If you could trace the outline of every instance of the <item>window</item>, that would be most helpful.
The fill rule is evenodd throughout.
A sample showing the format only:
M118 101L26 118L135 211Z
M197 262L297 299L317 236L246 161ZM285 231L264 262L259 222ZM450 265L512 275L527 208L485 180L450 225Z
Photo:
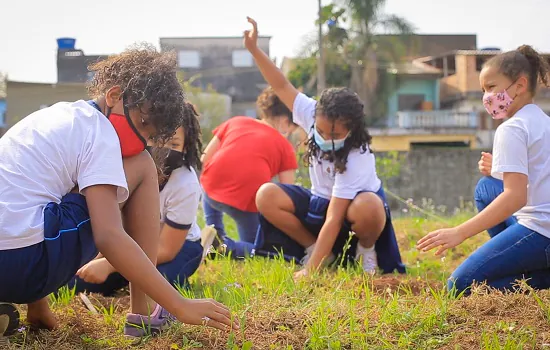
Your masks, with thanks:
M253 65L253 59L250 53L246 50L236 50L232 52L232 63L233 67L252 67Z
M186 50L181 50L178 54L178 59L179 67L182 68L200 68L201 62L201 60L200 55L198 51Z

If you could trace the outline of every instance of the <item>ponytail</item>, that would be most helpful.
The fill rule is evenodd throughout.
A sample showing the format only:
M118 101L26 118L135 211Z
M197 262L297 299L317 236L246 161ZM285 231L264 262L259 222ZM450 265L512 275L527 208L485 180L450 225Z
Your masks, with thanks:
M548 61L543 57L529 45L522 45L516 50L520 53L528 60L530 66L529 79L530 88L531 92L535 92L539 82L543 84L544 86L548 86L548 77L550 69L549 66Z
M515 81L522 75L527 76L529 83L529 90L534 96L539 82L545 86L549 86L550 80L549 76L550 72L550 67L548 61L529 45L523 45L515 50L506 52L498 55L487 61L484 66L496 67L499 71L513 81Z

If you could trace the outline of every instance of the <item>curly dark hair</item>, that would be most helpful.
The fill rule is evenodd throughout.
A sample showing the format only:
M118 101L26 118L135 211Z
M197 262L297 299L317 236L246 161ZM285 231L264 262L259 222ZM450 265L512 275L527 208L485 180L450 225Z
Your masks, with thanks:
M193 167L200 171L202 168L202 164L200 159L202 154L203 146L201 138L202 136L201 127L199 121L199 116L193 104L189 102L185 102L185 111L182 126L184 133L184 165L188 168Z
M315 161L320 162L321 159L328 160L335 163L335 170L339 173L344 173L346 169L346 165L349 152L353 149L360 149L363 154L368 150L372 152L369 147L372 141L372 137L368 132L366 128L366 122L364 114L364 107L357 94L350 89L345 87L338 88L328 88L323 91L316 106L316 116L324 116L333 122L333 129L335 120L343 122L346 128L350 130L350 134L346 139L343 148L338 151L322 152L312 136L306 141L307 149L304 155L304 161L308 167Z
M545 86L549 86L549 78L550 68L547 60L529 45L522 45L515 50L509 51L498 55L485 62L484 67L493 67L513 81L515 81L522 75L527 75L529 83L529 91L534 95L536 94L537 86L539 82Z
M256 103L257 107L260 112L261 119L269 119L274 117L278 117L285 116L289 119L289 122L292 122L292 113L289 109L280 99L276 94L272 87L268 86L268 87L264 89L258 97Z
M148 115L151 122L156 128L157 133L153 136L153 140L164 143L174 135L176 129L183 124L185 105L185 96L177 74L177 64L175 52L161 53L153 46L149 44L134 44L123 52L92 64L87 68L94 74L93 78L88 84L88 92L93 99L103 96L111 87L119 86L127 98L127 108L143 108L146 102L150 104L149 110L144 112Z

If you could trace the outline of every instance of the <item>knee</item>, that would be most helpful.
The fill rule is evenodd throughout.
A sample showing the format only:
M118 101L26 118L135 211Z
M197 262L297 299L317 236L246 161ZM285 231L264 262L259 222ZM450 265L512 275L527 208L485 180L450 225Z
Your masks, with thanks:
M280 198L283 191L279 186L273 183L264 183L257 192L256 197L256 205L259 212L263 214L273 208L278 202Z
M347 212L347 219L352 223L357 223L361 221L383 221L385 224L385 219L386 215L383 201L379 196L374 193L369 192L365 192L356 196L351 203Z
M492 177L488 177L484 176L478 182L475 188L474 196L477 201L487 201L487 200L491 201L499 195L503 190L503 184L501 180L496 179Z
M447 289L449 293L455 296L458 296L462 294L466 295L469 294L471 286L473 283L473 279L469 276L456 271L447 279Z

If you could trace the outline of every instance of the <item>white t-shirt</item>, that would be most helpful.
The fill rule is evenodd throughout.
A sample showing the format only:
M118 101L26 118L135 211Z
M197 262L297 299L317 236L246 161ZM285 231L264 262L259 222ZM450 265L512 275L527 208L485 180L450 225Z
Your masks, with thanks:
M196 220L197 213L202 193L200 184L194 169L189 169L184 166L174 170L165 186L160 193L161 222L175 228L180 229L188 229L187 240L192 241L197 241L201 239L201 232Z
M515 214L520 224L545 236L550 238L550 118L537 105L530 104L525 106L512 117L499 126L495 134L493 149L493 155L492 176L499 179L503 179L503 173L520 173L528 176L528 185L527 204Z
M345 173L335 173L334 163L324 160L319 163L317 160L312 161L310 168L310 177L312 185L311 190L313 194L326 199L333 197L345 199L354 199L358 192L364 191L377 192L381 186L381 182L376 173L375 162L375 158L368 148L364 154L360 149L354 149L349 152ZM293 121L300 126L308 133L308 137L312 136L315 119L315 110L317 102L303 94L299 93L296 97L293 106Z
M62 197L78 185L80 191L90 186L103 184L118 186L118 202L124 202L128 197L128 190L123 166L119 139L112 125L104 115L85 101L79 101L72 103L62 102L31 114L9 129L0 140L0 250L5 250L25 247L44 241L44 225L43 210L49 202L60 203Z

